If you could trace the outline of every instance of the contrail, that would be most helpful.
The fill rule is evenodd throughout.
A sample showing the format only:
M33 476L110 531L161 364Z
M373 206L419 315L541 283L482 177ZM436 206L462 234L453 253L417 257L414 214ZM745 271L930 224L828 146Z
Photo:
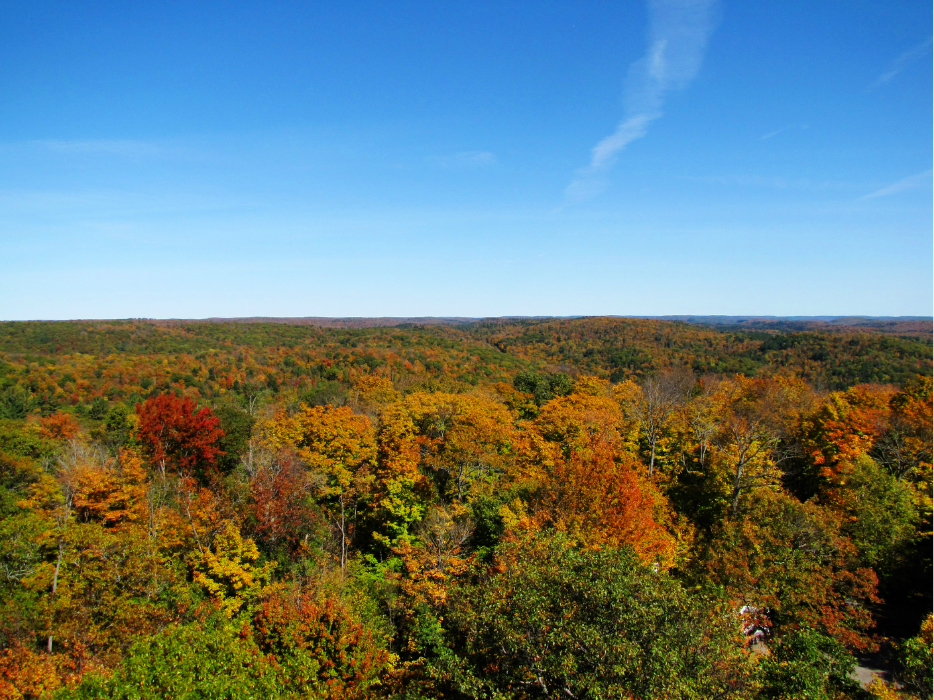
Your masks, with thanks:
M861 199L871 199L888 196L923 186L932 174L932 170L929 169L922 172L902 179L892 184L866 195L859 198Z
M568 202L582 201L600 194L606 187L606 174L616 161L618 154L630 143L646 135L650 123L662 116L665 95L672 90L682 89L694 78L701 66L708 40L714 28L717 0L650 0L648 4L650 19L646 54L631 65L627 73L624 90L625 114L614 133L601 140L592 150L590 164L578 170L564 193Z
M881 75L870 85L870 89L878 87L888 82L916 60L924 56L930 51L932 44L932 38L928 39L906 51L896 58L892 63L887 71Z

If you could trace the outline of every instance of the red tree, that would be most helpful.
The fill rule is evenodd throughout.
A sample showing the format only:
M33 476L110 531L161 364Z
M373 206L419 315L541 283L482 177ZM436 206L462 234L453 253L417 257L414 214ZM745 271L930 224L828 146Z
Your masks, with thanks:
M215 468L216 457L223 453L216 444L224 434L219 425L220 421L208 407L197 410L196 403L189 397L180 398L170 393L148 398L144 403L135 405L138 418L138 437L152 464L159 466L164 476L167 470L182 472L193 472L203 477L206 473Z
M269 596L258 609L254 617L254 638L261 651L272 655L300 697L316 697L331 700L361 700L371 696L368 690L379 682L379 677L389 666L391 658L378 639L342 605L333 598L319 598L307 591L278 591Z
M301 545L302 536L307 534L315 526L317 517L310 505L308 497L314 489L311 476L293 454L283 451L272 461L255 469L250 477L250 509L255 519L254 529L258 539L275 546L284 542L292 552L298 550Z

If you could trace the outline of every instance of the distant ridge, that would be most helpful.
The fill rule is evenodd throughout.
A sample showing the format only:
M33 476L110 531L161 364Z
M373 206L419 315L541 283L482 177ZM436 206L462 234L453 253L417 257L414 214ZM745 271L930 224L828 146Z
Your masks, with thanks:
M720 327L791 332L799 331L858 331L929 338L934 337L934 318L919 316L782 316L756 315L737 316L723 315L663 315L659 316L607 315L602 317L607 318L656 320ZM200 319L132 319L157 325L172 326L193 323L267 323L330 328L358 329L380 327L419 326L454 326L479 323L541 322L601 317L595 316L518 316L484 317L266 317L255 316L251 317L215 317Z
M765 316L667 316L653 318L717 327L793 332L810 331L837 332L851 332L856 331L918 337L929 339L934 338L934 320L930 317L906 316L901 317L837 316L793 316L787 317Z
M389 327L403 325L455 325L474 322L479 319L463 317L247 317L229 318L211 317L199 321L214 323L276 323L305 326L315 326L329 328L348 328Z
M213 317L197 319L160 319L143 317L119 319L73 319L72 321L90 323L140 323L166 327L176 327L192 324L275 324L333 329L357 329L412 326L465 326L475 324L495 325L522 324L534 324L599 318L649 320L699 325L732 331L751 330L769 332L817 332L840 333L853 332L905 336L928 339L934 338L934 318L921 316L844 316L686 315L638 315L512 316L490 317L440 317L430 316L408 317L287 317L261 316L239 317ZM5 321L4 323L30 323L30 321ZM31 322L52 323L58 322L37 320Z
M222 323L279 323L293 325L308 325L330 327L366 327L393 326L405 324L426 325L446 325L487 321L507 321L594 318L598 317L615 318L628 318L679 321L717 325L768 322L820 322L847 325L869 322L895 322L923 321L934 322L934 317L914 316L783 316L761 315L637 315L608 314L602 315L537 316L461 317L438 317L432 316L410 317L282 317L262 316L240 317L211 317L199 319L152 319L148 318L132 319L160 323L184 323L199 322Z
M491 318L469 317L233 317L229 318L215 317L200 319L132 319L162 325L173 325L189 323L268 323L329 328L354 328L393 327L405 325L460 325L486 321L549 320L559 318L579 318L581 317L523 316L508 316Z
M913 316L771 316L767 315L757 316L694 315L668 315L664 316L626 316L630 318L645 318L661 320L677 320L696 323L715 324L730 324L754 322L788 322L793 321L834 323L840 325L853 325L859 323L893 321L903 322L912 321L934 321L933 317Z

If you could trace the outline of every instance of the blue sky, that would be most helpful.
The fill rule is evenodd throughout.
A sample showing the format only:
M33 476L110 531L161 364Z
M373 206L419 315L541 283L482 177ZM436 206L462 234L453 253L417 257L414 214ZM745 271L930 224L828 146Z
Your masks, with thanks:
M275 2L53 3L5 2L0 9L0 319L249 316L455 316L624 314L932 315L932 9L929 2L675 0L644 2Z

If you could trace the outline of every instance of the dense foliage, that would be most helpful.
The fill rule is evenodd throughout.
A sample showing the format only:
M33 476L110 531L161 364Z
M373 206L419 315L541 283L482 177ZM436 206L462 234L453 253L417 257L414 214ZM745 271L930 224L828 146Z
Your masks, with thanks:
M722 329L638 319L548 319L452 325L345 329L281 324L98 322L0 324L0 698L756 698L931 697L931 522L932 416L931 347L916 338L848 331ZM852 675L857 659L887 666L889 677L863 690Z

